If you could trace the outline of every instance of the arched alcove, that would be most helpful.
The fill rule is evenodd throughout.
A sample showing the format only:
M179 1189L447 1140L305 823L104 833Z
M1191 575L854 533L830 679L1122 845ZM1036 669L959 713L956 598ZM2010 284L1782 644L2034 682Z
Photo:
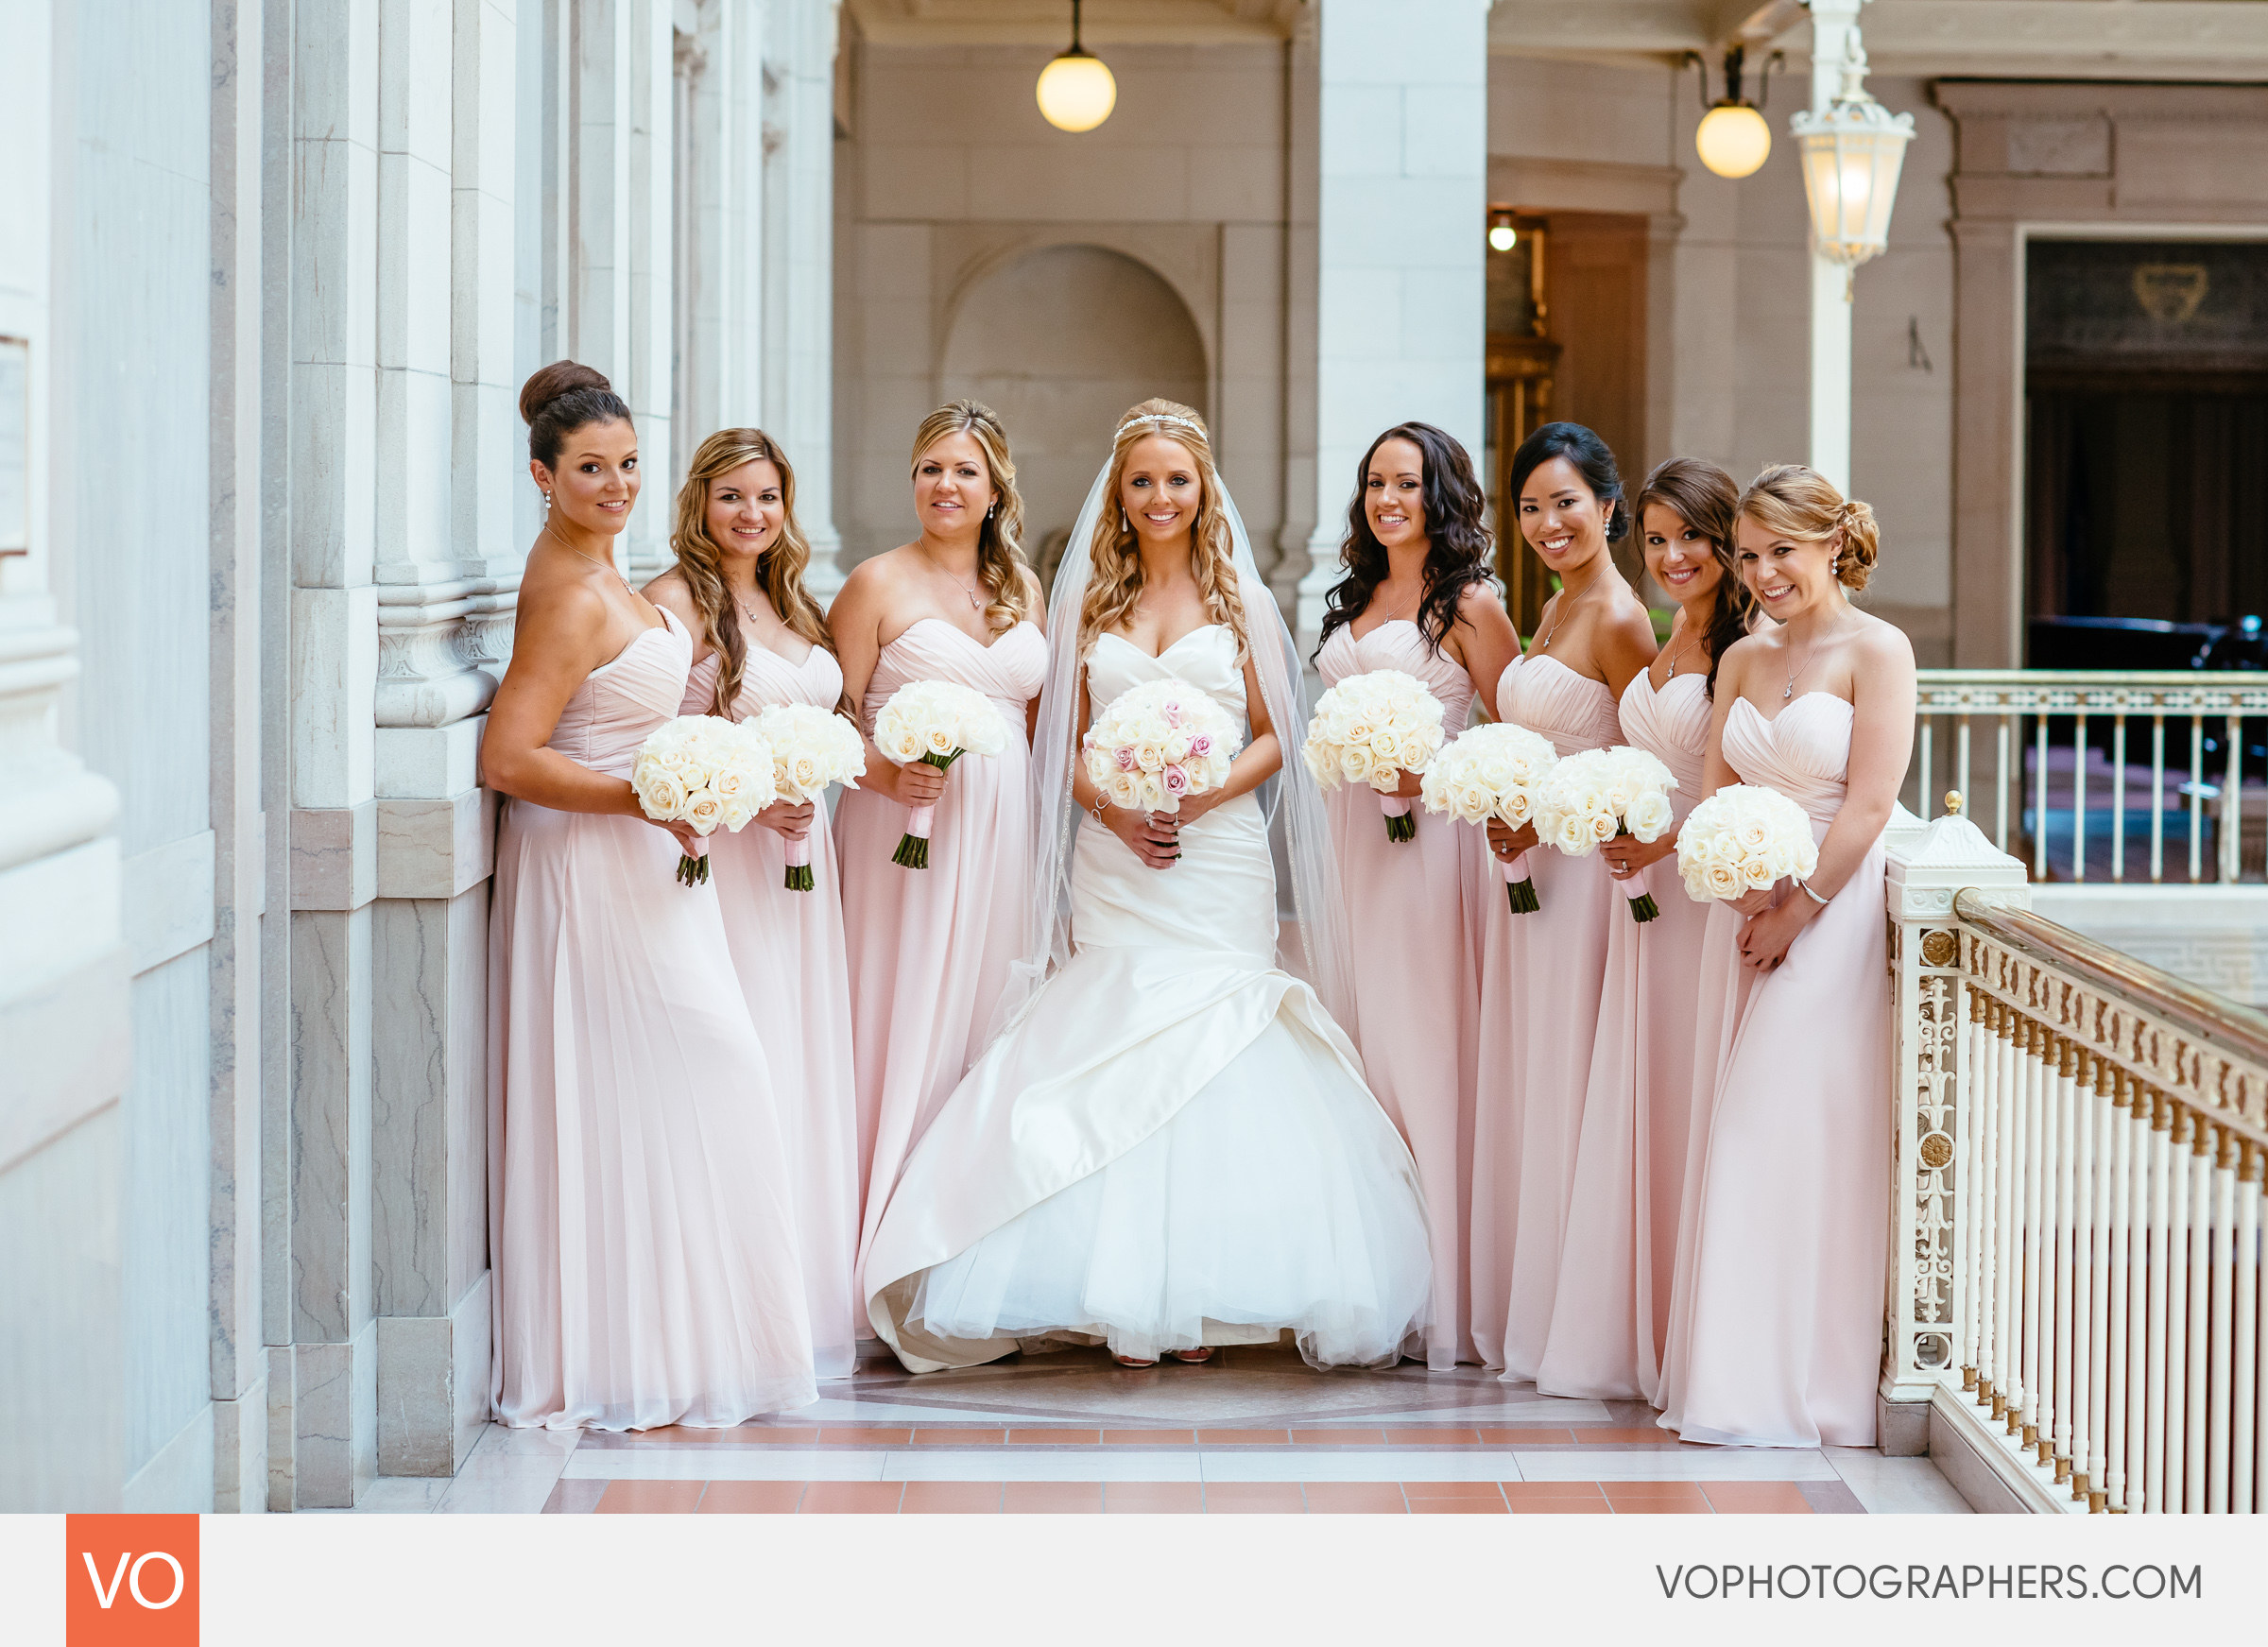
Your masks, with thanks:
M974 396L998 411L1013 443L1025 507L1025 546L1047 578L1101 460L1117 419L1127 407L1149 396L1166 396L1205 411L1206 362L1199 331L1183 300L1159 274L1129 256L1091 245L1060 245L1028 251L981 275L964 294L953 318L942 359L941 387L944 397Z

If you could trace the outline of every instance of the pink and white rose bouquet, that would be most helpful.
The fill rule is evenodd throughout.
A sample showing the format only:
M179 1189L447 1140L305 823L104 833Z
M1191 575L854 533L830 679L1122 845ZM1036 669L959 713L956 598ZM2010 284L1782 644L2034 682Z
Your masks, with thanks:
M1089 779L1112 804L1130 810L1176 814L1182 800L1208 793L1223 785L1244 740L1234 719L1201 689L1171 678L1137 685L1117 696L1095 718L1082 740L1082 762Z

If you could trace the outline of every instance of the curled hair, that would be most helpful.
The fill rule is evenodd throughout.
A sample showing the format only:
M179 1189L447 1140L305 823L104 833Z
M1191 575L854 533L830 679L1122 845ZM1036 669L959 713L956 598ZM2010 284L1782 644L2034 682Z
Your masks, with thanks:
M1723 468L1703 459L1683 457L1668 459L1648 474L1635 504L1641 532L1648 506L1662 506L1708 540L1720 572L1704 642L1710 656L1704 692L1711 700L1718 668L1727 650L1748 632L1756 609L1753 594L1739 575L1734 557L1734 526L1739 505L1738 486Z
M1248 638L1232 540L1208 431L1199 413L1176 402L1154 398L1142 403L1124 415L1115 433L1106 498L1090 544L1091 567L1080 621L1078 643L1082 657L1100 635L1116 630L1133 611L1143 591L1143 570L1138 539L1124 509L1120 492L1130 449L1141 439L1156 435L1183 446L1193 456L1202 490L1197 516L1192 527L1192 570L1211 620L1228 628L1236 639L1241 664Z
M529 455L547 469L555 468L567 437L587 424L617 421L633 422L629 407L613 390L607 377L591 367L563 359L538 369L526 381L520 395L520 413L529 428Z
M832 652L834 645L819 608L802 581L811 551L795 514L795 474L784 455L767 434L750 427L713 432L696 451L678 496L671 542L679 574L721 659L712 712L730 719L743 681L747 653L736 603L731 597L724 577L725 552L709 531L707 514L713 482L750 462L773 463L781 477L782 523L779 537L759 559L758 577L775 611L795 634Z
M1421 494L1428 545L1416 623L1430 647L1437 653L1453 623L1465 589L1489 579L1494 540L1485 522L1486 502L1465 448L1445 431L1425 422L1408 421L1389 428L1373 440L1357 465L1356 487L1339 556L1346 574L1328 592L1321 639L1327 642L1335 629L1353 623L1366 609L1389 571L1388 554L1371 527L1366 505L1370 464L1381 445L1398 438L1416 445L1421 455Z
M1757 521L1778 537L1799 541L1833 541L1833 569L1838 581L1853 592L1864 590L1881 555L1879 528L1869 505L1844 496L1837 488L1814 471L1802 465L1777 465L1763 470L1740 496L1738 514Z
M1516 505L1524 483L1534 471L1554 458L1565 457L1580 473L1599 503L1612 506L1605 524L1607 542L1619 541L1630 529L1627 509L1624 507L1624 488L1614 455L1604 440L1586 425L1555 420L1539 426L1520 445L1511 463L1509 495Z
M1005 631L1031 615L1033 583L1020 540L1024 507L1015 483L1015 467L1005 432L995 412L979 402L963 397L935 410L924 419L916 431L908 471L917 472L923 455L940 440L959 432L969 434L982 449L998 501L980 523L977 576L990 597L984 613L988 630Z

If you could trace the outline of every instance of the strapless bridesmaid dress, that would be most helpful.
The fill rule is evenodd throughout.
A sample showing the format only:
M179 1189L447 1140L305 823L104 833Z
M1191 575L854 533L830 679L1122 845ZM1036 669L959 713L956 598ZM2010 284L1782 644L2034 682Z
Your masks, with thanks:
M1874 1446L1886 1261L1890 1157L1890 1005L1885 950L1884 848L1878 839L1842 889L1797 935L1779 969L1756 980L1741 1008L1714 1084L1714 1104L1688 1199L1662 1381L1660 1424L1691 1442L1784 1447ZM1730 706L1723 735L1723 754L1742 781L1771 786L1802 804L1822 841L1844 799L1854 710L1847 700L1817 691L1794 699L1771 721L1744 699ZM1712 926L1710 941L1737 930L1737 922Z
M783 1157L766 1056L741 994L713 890L676 884L677 842L643 818L562 812L514 799L507 804L497 848L490 932L490 1227L494 1274L492 1411L505 1424L556 1428L723 1427L815 1399L813 1353L799 1256L795 1182ZM626 778L644 738L679 711L693 643L667 613L665 626L644 631L578 687L561 712L549 746L593 770Z
M861 1267L882 1211L909 1152L984 1047L1010 966L1020 959L1029 914L1036 824L1026 718L1046 676L1047 642L1036 625L1021 622L987 645L940 619L920 619L882 650L860 710L869 736L880 709L900 686L924 678L955 682L986 694L1010 727L1006 746L998 757L966 757L954 764L936 812L928 868L915 871L891 861L910 813L867 788L844 794L835 810L852 1020L862 1206Z
M1426 1349L1428 1366L1439 1371L1480 1357L1470 1336L1469 1265L1482 922L1495 884L1483 830L1419 811L1417 837L1403 844L1387 840L1375 791L1346 784L1327 797L1352 955L1369 958L1353 969L1353 1019L1346 1027L1361 1053L1368 1086L1407 1140L1423 1186L1430 1227L1434 1286ZM1443 704L1446 737L1466 728L1474 683L1454 659L1430 646L1417 624L1395 618L1358 639L1346 626L1335 630L1317 660L1327 687L1358 674L1391 668L1418 677Z
M1611 922L1629 922L1622 898L1597 854L1576 859L1539 846L1526 857L1540 908L1513 915L1494 868L1483 871L1486 909L1482 963L1473 1174L1472 1330L1485 1363L1519 1381L1535 1378L1549 1331L1581 1115L1600 1007ZM1496 699L1501 718L1546 736L1562 757L1622 741L1610 689L1545 655L1531 654L1515 660L1501 679Z
M1673 855L1650 866L1645 880L1660 913L1646 924L1620 916L1609 924L1603 996L1587 1088L1550 1331L1536 1381L1542 1394L1592 1398L1651 1398L1658 1391L1685 1173L1695 1039L1694 991L1710 908L1685 896ZM1643 671L1624 690L1618 711L1623 741L1661 758L1679 785L1670 796L1680 823L1701 795L1712 708L1702 673L1674 676L1657 692Z
M851 1376L863 1311L852 1294L859 1212L856 1108L840 884L833 842L823 806L807 838L814 886L807 892L785 888L786 844L776 832L757 825L712 837L713 880L743 994L768 1055L787 1164L791 1167L816 1374L826 1380ZM799 663L753 643L748 648L733 718L743 720L772 705L805 705L832 712L842 695L841 667L826 648L814 645ZM679 713L712 713L721 655L713 652L692 669Z

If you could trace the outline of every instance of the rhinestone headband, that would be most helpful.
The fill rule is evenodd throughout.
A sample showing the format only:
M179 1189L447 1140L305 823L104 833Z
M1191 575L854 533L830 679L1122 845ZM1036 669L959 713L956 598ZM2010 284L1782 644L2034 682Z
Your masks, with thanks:
M1161 427L1169 425L1184 428L1202 437L1207 434L1202 425L1191 420L1169 414L1140 414L1125 420L1114 434L1114 442L1130 429L1145 424Z

